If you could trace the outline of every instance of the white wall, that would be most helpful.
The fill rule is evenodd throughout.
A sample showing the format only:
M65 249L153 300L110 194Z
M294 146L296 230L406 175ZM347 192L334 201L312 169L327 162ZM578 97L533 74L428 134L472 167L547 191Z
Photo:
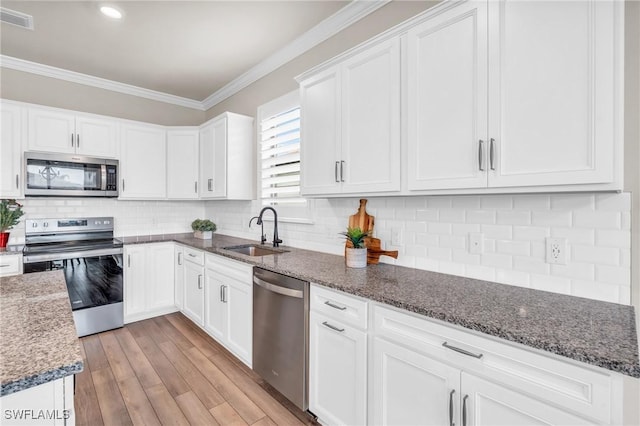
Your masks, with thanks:
M400 251L398 260L382 256L383 262L527 287L630 305L630 244L631 198L629 193L604 193L600 194L562 194L463 196L434 196L369 198L367 212L375 217L375 236L381 239L384 249ZM284 244L339 254L343 253L344 241L338 233L346 229L348 219L358 208L358 198L342 199L321 199L313 201L313 224L280 223L279 232ZM258 202L211 202L207 203L206 216L218 224L219 232L258 240L260 233L259 227L248 228L248 221L261 210ZM550 265L545 262L545 240L546 236L567 238L569 248L567 265ZM468 248L468 232L483 232L485 237L485 251L483 255L470 254ZM391 246L392 232L401 232L402 244ZM264 229L270 242L272 233L272 224L267 222Z
M204 218L204 203L199 201L120 201L115 199L105 198L92 199L88 198L28 198L19 201L24 207L25 214L18 225L10 231L10 244L18 244L24 242L25 220L41 218L64 218L110 216L115 217L115 236L132 236L169 233L191 232L190 224L195 218Z

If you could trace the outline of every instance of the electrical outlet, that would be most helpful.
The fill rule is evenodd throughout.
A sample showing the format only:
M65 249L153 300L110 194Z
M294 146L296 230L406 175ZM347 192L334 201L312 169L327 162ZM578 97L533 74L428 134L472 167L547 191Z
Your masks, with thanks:
M400 246L404 243L403 242L402 228L393 228L391 232L391 245L396 246Z
M567 240L563 238L546 238L546 262L550 264L554 264L567 265Z
M472 254L482 254L484 251L484 233L469 233L469 252Z

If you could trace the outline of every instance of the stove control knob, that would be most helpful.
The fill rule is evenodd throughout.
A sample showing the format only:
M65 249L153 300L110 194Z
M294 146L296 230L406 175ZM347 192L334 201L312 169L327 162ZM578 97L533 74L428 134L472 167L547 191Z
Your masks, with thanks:
M33 222L32 225L33 228L37 228L38 227L38 223L37 222Z
M43 225L43 227L46 227L44 228L48 227L48 222L44 222Z
M104 221L105 226L106 225L109 225L110 223L110 221Z
M93 224L97 225L101 225L101 222L99 221L95 221L95 223Z

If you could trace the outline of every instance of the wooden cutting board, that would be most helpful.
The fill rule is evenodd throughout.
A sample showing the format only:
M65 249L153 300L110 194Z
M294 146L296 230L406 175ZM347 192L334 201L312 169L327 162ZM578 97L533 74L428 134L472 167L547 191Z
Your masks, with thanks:
M348 227L353 228L359 228L366 231L371 236L365 238L365 245L368 249L367 258L367 264L378 264L380 255L386 255L397 259L398 253L397 251L387 251L381 250L381 239L370 237L373 235L374 223L375 221L374 216L370 215L366 212L366 207L367 199L360 199L360 204L357 212L349 217ZM352 243L347 239L344 249L353 247Z

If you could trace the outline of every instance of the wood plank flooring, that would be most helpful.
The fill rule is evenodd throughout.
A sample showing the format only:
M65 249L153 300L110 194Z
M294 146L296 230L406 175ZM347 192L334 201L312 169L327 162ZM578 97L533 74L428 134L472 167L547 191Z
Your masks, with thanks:
M80 338L85 370L76 376L75 408L77 425L213 425L317 425L311 417L294 406L274 390L252 371L179 312L130 324L123 328Z

